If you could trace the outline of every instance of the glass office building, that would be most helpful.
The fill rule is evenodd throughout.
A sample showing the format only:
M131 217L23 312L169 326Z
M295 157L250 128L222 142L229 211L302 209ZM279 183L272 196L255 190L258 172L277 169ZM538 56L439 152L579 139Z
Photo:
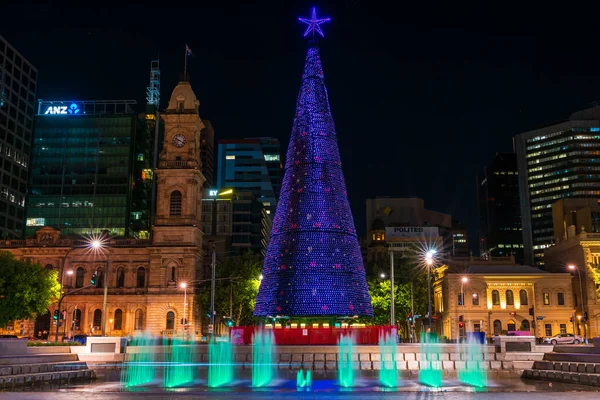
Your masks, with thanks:
M262 202L269 212L274 215L281 185L282 167L280 157L280 144L278 139L262 137L260 138L234 139L220 140L218 144L218 168L217 185L218 189L231 188L238 192L250 192L257 199Z
M515 136L519 182L525 264L543 266L543 250L557 242L553 227L552 204L562 198L589 198L596 199L600 197L600 107L595 107L574 113L566 121Z
M133 181L134 153L135 149L136 117L131 107L135 101L45 102L40 100L35 121L29 188L26 210L26 236L32 236L41 226L49 226L60 229L62 235L84 235L108 230L111 236L130 236L131 201Z
M0 36L0 238L20 238L23 233L26 191L33 124L37 71L19 52Z

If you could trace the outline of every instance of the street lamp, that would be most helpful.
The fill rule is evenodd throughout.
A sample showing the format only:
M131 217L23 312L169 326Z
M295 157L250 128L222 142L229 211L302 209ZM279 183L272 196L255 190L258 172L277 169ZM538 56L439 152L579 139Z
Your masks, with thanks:
M102 336L105 336L106 318L107 301L108 279L109 260L107 255L105 262L104 279L103 286L104 290L103 299L102 322L102 327L101 332ZM97 251L101 251L108 246L107 245L105 239L105 235L100 239L96 238L91 241L90 244L93 249Z
M466 298L465 300L464 285L466 282L467 284L469 280L467 276L463 276L461 279L461 300L462 310L463 320L464 322L465 314L464 310L465 306L465 304ZM464 331L466 331L466 324L467 323L463 322ZM461 333L459 328L459 338L461 335ZM460 328L460 324L459 327Z
M581 313L582 317L586 316L585 315L584 304L583 289L580 271L578 267L572 264L567 267L571 270L576 270L578 275L579 280L580 292ZM583 319L584 337L585 343L588 344L587 332L586 323L586 319L584 318Z
M68 256L72 251L82 247L71 247L65 254L62 260L61 264L59 280L60 290L60 296L58 304L58 310L61 314L61 307L62 301L64 297L63 292L63 282L65 271L64 271L66 260ZM55 338L55 342L58 342L59 328L59 323L60 319L58 319L56 325ZM67 271L67 275L72 275L74 271L71 270Z
M186 282L182 282L181 284L180 282L180 286L184 291L184 298L183 309L182 328L182 334L185 333L185 327L187 323L186 313L187 299L187 284Z
M434 257L437 251L433 249L426 252L425 261L427 265L427 278L428 300L428 315L430 331L431 331L432 319L432 314L431 291L431 269L434 262Z
M385 279L386 275L383 273L381 273L380 276L381 279Z

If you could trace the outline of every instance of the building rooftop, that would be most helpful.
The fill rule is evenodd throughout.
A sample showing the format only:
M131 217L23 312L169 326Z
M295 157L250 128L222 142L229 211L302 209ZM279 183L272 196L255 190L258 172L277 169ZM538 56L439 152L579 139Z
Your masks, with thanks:
M522 265L471 265L466 271L467 274L516 274L539 275L545 275L550 273L541 270L535 267Z

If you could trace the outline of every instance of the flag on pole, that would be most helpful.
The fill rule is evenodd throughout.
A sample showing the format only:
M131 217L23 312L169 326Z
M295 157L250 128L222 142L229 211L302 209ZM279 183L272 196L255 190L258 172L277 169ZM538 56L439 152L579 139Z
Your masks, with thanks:
M189 56L193 55L192 54L192 52L188 45L186 43L186 54Z

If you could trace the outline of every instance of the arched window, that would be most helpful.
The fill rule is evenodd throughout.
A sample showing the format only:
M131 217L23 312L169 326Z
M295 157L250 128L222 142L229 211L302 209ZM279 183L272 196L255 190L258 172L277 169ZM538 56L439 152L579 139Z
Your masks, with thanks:
M116 330L121 330L122 328L122 310L120 309L116 309L114 315L114 324L113 329Z
M144 267L139 267L137 270L137 278L136 280L137 284L137 288L144 288L146 285L146 272Z
M118 288L122 288L126 285L124 285L125 281L125 270L123 267L119 267L121 268L118 268L116 276L116 287Z
M93 326L96 327L100 327L102 322L102 311L101 309L97 309L94 311L93 318Z
M52 270L53 268L52 264L46 264L45 269Z
M83 267L78 267L76 273L76 287L79 288L83 287L84 277L85 271Z
M512 290L507 290L506 293L506 304L509 305L514 305L514 295Z
M142 309L138 309L135 313L134 330L143 330L144 328L144 315Z
M73 312L72 324L73 330L79 330L80 328L79 329L81 322L81 310L77 309L76 308Z
M166 319L166 328L167 330L171 330L174 329L175 323L175 314L173 311L169 311L167 314Z
M520 304L523 305L528 305L528 300L527 291L523 289L521 290L520 291Z
M516 325L514 320L509 320L507 324L507 331L516 331Z
M493 290L492 293L492 304L495 305L500 305L500 298L499 293L497 290Z
M498 336L499 335L501 334L502 328L502 324L500 320L495 320L493 323L493 327L494 335Z
M171 281L175 281L176 279L176 268L177 267L173 266L171 268Z
M170 198L170 216L181 216L182 212L182 195L180 191L176 190L171 193Z
M528 320L526 319L524 319L521 324L521 326L520 330L523 331L530 331L530 324Z

